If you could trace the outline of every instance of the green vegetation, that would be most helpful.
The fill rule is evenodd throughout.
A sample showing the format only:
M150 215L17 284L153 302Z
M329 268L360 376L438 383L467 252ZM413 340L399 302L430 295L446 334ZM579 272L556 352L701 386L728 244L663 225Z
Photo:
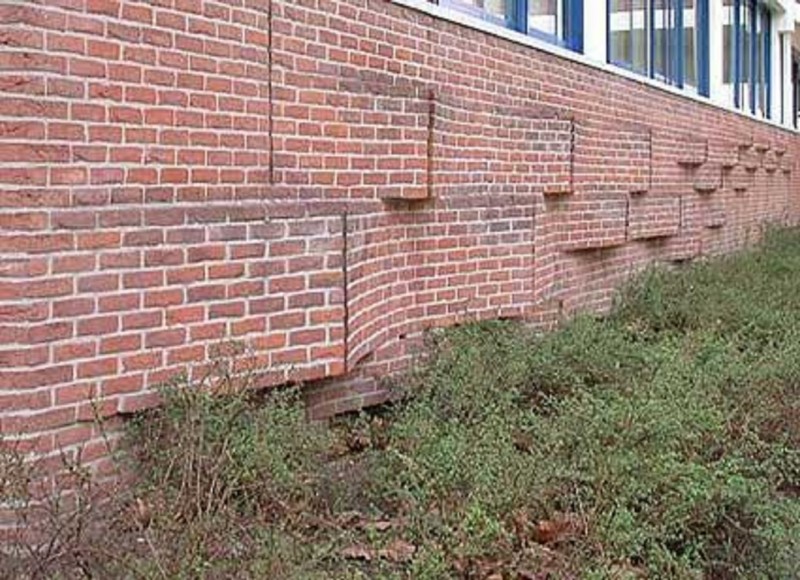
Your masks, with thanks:
M63 577L88 569L128 577L379 578L796 578L800 569L800 232L779 232L756 250L674 271L652 270L626 289L614 311L606 318L580 317L544 337L513 323L474 324L431 335L429 360L407 381L407 397L396 406L336 421L330 430L306 425L294 392L262 398L181 387L167 390L164 408L141 417L133 424L137 480L121 516L111 524L116 540L104 543L112 558L84 549L82 566L60 567Z

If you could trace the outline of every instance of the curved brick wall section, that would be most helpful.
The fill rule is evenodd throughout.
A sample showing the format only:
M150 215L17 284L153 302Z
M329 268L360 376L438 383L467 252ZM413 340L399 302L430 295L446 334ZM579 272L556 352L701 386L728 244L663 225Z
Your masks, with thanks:
M248 350L263 369L262 385L328 378L310 391L313 411L320 416L384 396L371 378L404 368L424 328L504 316L544 323L579 309L607 309L616 285L652 261L684 261L733 249L757 239L764 224L795 222L800 208L793 164L799 150L794 134L397 6L385 0L164 0L152 1L64 0L0 4L0 424L3 433L24 433L43 454L60 445L88 445L103 460L91 419L90 397L99 400L104 415L114 416L154 404L153 386L179 373L201 374L221 343L232 341Z

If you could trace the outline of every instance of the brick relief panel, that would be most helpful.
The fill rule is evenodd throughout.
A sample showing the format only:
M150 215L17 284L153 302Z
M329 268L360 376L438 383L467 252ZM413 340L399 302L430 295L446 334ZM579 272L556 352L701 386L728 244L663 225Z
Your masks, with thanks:
M477 194L484 195L510 194L523 195L537 193L548 195L568 194L572 191L573 133L573 121L552 110L533 105L491 104L456 97L446 92L437 96L432 149L434 168L433 193L437 196Z
M465 196L441 201L434 208L348 218L347 256L348 363L351 369L366 357L409 334L466 321L503 317L525 317L531 314L533 291L533 203L521 204L517 197Z
M409 315L415 307L412 288L415 282L415 266L412 262L416 241L410 234L416 220L414 214L399 213L381 216L347 217L347 253L345 257L347 272L347 365L352 369L365 357L405 332Z
M561 221L565 236L563 249L567 251L579 251L618 246L626 242L628 200L629 195L644 194L651 189L652 166L652 143L651 132L647 127L634 125L582 122L577 120L575 127L574 172L575 196L570 199Z
M275 103L273 144L274 150L274 184L299 190L324 191L324 196L333 198L426 199L430 192L429 144L434 106L433 94L420 87L365 82L355 79L335 79L327 89L317 88L286 94L280 93Z
M666 194L650 194L652 195L631 196L628 212L628 240L649 240L679 235L681 213L680 211L681 201L679 197Z
M294 214L290 217L265 218L261 207L228 209L204 207L203 215L151 229L110 230L72 234L56 253L17 259L12 269L7 265L0 286L6 299L25 296L30 305L25 310L4 307L7 345L22 355L0 371L4 384L15 389L51 386L53 395L41 407L70 413L74 418L89 418L88 396L101 400L106 413L129 412L153 402L152 388L186 371L196 380L207 374L207 363L221 347L260 369L259 384L266 385L338 375L344 370L344 322L341 218ZM6 414L4 428L18 424ZM49 356L32 356L45 351Z

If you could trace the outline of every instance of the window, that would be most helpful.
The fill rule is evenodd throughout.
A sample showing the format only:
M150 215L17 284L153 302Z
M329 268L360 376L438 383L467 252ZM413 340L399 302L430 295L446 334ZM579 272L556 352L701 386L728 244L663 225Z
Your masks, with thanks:
M653 77L668 82L678 78L677 63L675 56L677 46L676 13L669 0L654 0L652 13L653 41Z
M708 0L608 0L608 60L612 63L679 87L687 87L704 95L708 95Z
M529 0L527 18L528 28L554 37L558 37L560 31L564 29L564 4L555 0Z
M647 44L647 24L650 18L649 0L611 0L609 16L610 58L611 62L629 68L634 71L646 74L648 69L647 62L648 49Z
M770 93L769 71L770 65L770 45L769 41L770 31L770 14L766 7L761 6L756 14L755 25L755 41L754 76L753 80L755 99L755 112L762 117L769 117L770 111L769 103Z
M583 0L439 0L440 5L447 6L483 19L581 52L583 48Z
M735 69L736 69L735 63L737 59L737 45L734 34L734 30L738 23L738 19L736 9L736 0L723 0L723 17L722 21L723 31L723 85L727 93L727 102L734 102L734 94L736 83Z
M792 121L794 127L798 129L798 119L800 119L800 56L792 49L792 84L793 88Z
M771 15L769 10L761 0L723 0L723 81L728 98L737 108L748 110L752 113L764 117L770 117L771 84L770 79L771 37Z
M743 2L739 7L739 30L740 34L739 41L740 46L739 51L740 58L739 77L739 81L737 89L737 103L744 107L749 107L751 64L752 59L751 44L752 37L751 32L751 12L747 2Z
M450 5L463 11L496 23L504 25L509 24L512 16L512 11L510 10L511 0L452 0L440 2L443 5Z
M699 88L698 80L699 78L699 69L703 68L702 73L705 77L705 72L704 67L699 67L699 56L698 47L703 44L704 40L697 25L698 21L698 16L696 8L696 0L684 0L683 13L683 64L684 62L683 79L684 85L695 89Z

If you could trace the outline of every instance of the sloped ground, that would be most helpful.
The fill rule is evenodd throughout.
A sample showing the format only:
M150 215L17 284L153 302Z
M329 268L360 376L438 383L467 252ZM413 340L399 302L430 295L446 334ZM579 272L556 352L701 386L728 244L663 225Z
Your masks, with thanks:
M407 398L396 406L340 420L330 428L306 426L292 392L260 401L240 394L218 396L199 389L172 388L163 409L140 418L132 426L137 484L101 507L89 508L61 530L71 532L48 553L20 551L5 564L8 575L81 577L428 578L792 578L800 575L800 232L776 232L760 249L676 272L650 272L628 289L613 313L605 319L578 318L557 332L542 337L509 322L467 326L431 336L431 358L405 383Z

